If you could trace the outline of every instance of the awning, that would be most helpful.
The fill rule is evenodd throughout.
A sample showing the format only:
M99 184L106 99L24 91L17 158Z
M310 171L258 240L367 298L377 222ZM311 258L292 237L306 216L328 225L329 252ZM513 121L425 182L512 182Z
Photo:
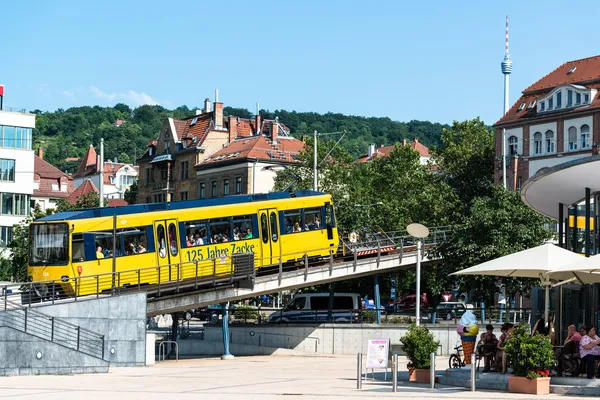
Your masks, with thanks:
M159 155L155 157L154 158L150 163L156 163L166 161L172 161L172 159L173 159L171 154L162 154L164 155Z
M569 206L582 201L585 197L585 189L589 187L592 193L600 190L600 155L582 158L564 163L541 171L526 181L521 190L521 198L523 202L537 211L547 216L558 219L559 213L559 203Z

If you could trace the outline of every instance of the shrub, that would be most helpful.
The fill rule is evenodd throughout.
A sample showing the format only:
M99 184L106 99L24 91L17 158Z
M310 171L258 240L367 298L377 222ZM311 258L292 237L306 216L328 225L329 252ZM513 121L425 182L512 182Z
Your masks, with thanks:
M363 310L362 313L362 322L365 323L375 323L376 321L376 311L374 310Z
M236 307L234 311L234 318L237 319L244 320L248 320L257 319L258 317L258 311L254 308L248 305L242 304L244 305L236 306Z
M430 353L436 352L439 342L435 340L433 335L426 327L420 326L417 327L413 322L408 330L406 334L400 340L403 349L410 361L407 368L426 369L430 368Z
M548 337L537 334L533 336L530 335L529 329L526 325L522 324L513 329L511 336L505 347L507 358L513 369L513 374L517 376L533 379L544 375L554 364L554 360L553 347Z

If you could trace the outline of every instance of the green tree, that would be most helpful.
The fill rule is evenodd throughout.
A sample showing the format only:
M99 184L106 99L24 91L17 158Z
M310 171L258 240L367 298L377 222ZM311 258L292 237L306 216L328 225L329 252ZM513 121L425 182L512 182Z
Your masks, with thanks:
M3 250L0 254L0 279L5 280L10 280L14 282L25 282L27 277L29 242L29 225L32 218L28 218L13 226L13 236L12 240L7 247L9 251Z
M56 212L60 212L93 208L97 208L99 205L99 194L96 192L89 192L78 198L75 204L70 203L64 199L60 199L57 202L57 207ZM105 198L104 203L105 208L108 204L108 200Z
M137 203L138 193L139 185L138 187L138 182L136 181L126 190L124 194L124 198L127 202L129 204L135 204Z

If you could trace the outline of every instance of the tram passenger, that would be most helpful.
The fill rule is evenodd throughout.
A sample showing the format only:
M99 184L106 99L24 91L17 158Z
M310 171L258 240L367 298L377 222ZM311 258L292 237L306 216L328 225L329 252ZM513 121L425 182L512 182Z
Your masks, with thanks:
M188 235L190 236L186 236L186 247L191 247L195 245L192 235Z
M143 242L140 242L138 245L138 253L144 253L148 250L145 247Z
M234 232L233 239L235 241L237 241L241 239L241 236L239 228L235 227L237 228L234 228Z
M104 255L103 250L101 246L98 246L96 252L96 254L98 259L103 258L104 258Z
M243 239L252 239L253 237L253 236L252 232L250 228L249 227L246 231L245 236L244 234Z
M314 222L314 229L320 229L320 221L318 216L316 216Z
M194 235L193 245L198 246L203 245L204 243L202 238L198 233Z
M294 225L293 229L293 233L301 232L302 231L300 226L298 222L297 221Z

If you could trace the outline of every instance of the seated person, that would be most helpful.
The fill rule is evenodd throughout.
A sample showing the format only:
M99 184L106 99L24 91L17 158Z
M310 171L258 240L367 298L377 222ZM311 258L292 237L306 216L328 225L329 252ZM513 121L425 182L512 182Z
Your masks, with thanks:
M298 222L297 221L294 225L293 229L293 233L301 232L302 231L300 226Z
M510 323L503 324L501 329L502 333L498 341L497 345L496 362L498 370L502 370L502 374L507 372L507 357L506 353L504 349L506 344L512 333L514 325Z
M105 257L103 251L102 247L100 246L98 246L96 250L96 255L98 259L104 258Z
M489 324L486 327L486 332L482 334L482 345L480 349L480 354L484 356L485 362L484 372L489 372L491 368L491 363L495 356L498 341L493 331L493 326Z
M596 334L596 327L591 327L587 329L587 335L583 336L580 342L580 347L579 351L582 362L586 365L586 373L588 379L593 379L597 360L600 360L600 338Z
M147 249L145 247L143 242L140 242L138 245L138 253L143 253L147 252Z
M193 242L195 246L199 246L204 244L203 240L199 234L195 234L193 241Z
M243 239L252 239L253 237L253 235L251 229L247 229L247 230L244 236L243 235Z

